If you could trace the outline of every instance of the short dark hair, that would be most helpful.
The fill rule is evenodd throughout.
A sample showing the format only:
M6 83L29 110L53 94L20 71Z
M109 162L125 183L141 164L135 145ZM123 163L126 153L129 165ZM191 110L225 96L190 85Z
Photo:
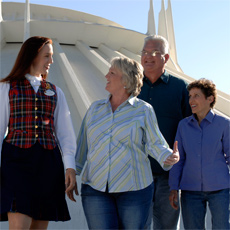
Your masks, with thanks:
M206 98L210 96L213 96L214 98L213 102L210 105L211 108L213 108L216 102L217 94L216 85L210 80L203 78L200 79L195 81L194 81L189 84L187 88L188 90L189 91L194 88L195 88L201 89L202 93L205 95L205 99Z

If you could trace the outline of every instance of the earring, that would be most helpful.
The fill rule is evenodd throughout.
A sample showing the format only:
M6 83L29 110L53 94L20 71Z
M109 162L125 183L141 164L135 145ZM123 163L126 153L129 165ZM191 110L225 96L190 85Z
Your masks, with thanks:
M124 89L126 89L126 86L124 86Z

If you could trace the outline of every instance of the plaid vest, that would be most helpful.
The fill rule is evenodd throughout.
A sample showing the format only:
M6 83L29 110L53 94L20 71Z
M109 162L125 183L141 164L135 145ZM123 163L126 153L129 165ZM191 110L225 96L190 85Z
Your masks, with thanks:
M10 116L8 128L8 133L5 139L5 141L13 145L17 146L21 148L29 148L38 141L45 149L51 149L55 148L57 144L55 139L54 130L54 111L56 106L57 98L56 87L52 84L45 81L42 81L37 93L34 90L29 81L26 79L21 82L12 82L10 85L9 95L10 111ZM47 95L47 91L55 95Z

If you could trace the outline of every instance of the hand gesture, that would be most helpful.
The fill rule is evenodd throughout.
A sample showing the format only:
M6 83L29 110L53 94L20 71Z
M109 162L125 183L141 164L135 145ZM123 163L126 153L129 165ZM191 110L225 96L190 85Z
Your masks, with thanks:
M164 162L164 164L171 165L173 165L178 162L180 158L179 155L178 147L178 143L176 140L174 143L173 153L168 157L166 159Z

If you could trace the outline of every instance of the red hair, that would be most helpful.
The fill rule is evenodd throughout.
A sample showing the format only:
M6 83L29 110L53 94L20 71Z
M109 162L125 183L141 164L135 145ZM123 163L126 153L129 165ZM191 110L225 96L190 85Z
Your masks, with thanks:
M30 72L30 68L33 62L42 48L47 44L52 44L52 40L49 38L39 36L35 36L26 40L23 44L19 52L14 65L11 71L7 77L3 78L0 82L5 82L20 81L24 80L25 74L29 73ZM47 78L47 74L41 76L45 79Z

